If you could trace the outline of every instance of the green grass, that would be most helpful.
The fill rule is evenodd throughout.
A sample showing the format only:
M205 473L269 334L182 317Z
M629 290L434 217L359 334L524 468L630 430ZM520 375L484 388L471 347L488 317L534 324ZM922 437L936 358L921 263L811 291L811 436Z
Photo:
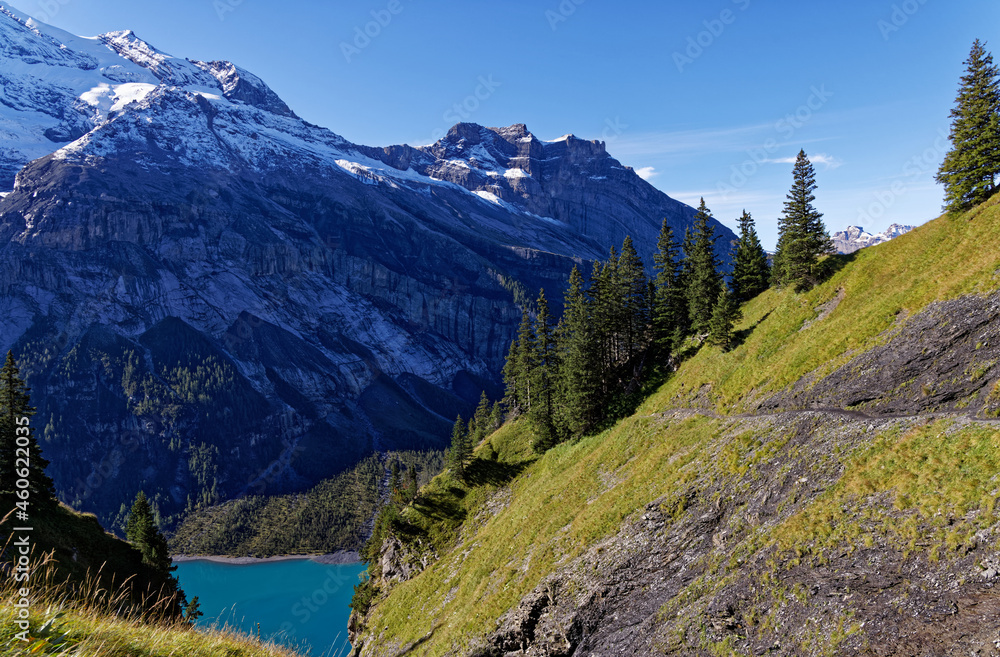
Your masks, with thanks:
M978 530L1000 522L995 496L1000 485L1000 447L996 429L979 426L953 426L952 420L942 420L902 433L891 432L880 436L849 463L842 478L807 508L778 527L774 533L775 544L785 552L795 551L800 555L822 553L823 549L841 545L874 545L872 529L904 551L913 551L918 541L930 542L930 552L935 558L969 543Z
M738 418L697 415L662 416L664 410L708 404L720 414L744 412L755 400L788 387L807 375L821 376L885 340L893 327L936 301L1000 289L1000 198L965 215L945 216L887 244L831 260L835 274L808 294L771 289L745 306L741 345L729 353L703 347L631 416L603 433L557 447L539 458L530 453L531 429L525 421L508 422L480 451L500 471L517 474L506 486L503 477L469 486L444 473L425 488L423 504L402 513L416 536L428 537L439 560L412 580L395 586L387 599L373 606L368 640L413 647L411 655L441 655L470 645L496 628L496 620L515 605L547 575L612 534L655 499L667 516L667 532L687 515L690 502L726 501L737 519L755 483L764 475L781 484L795 464L809 469L811 479L823 472L835 482L817 494L796 482L777 508L777 520L756 530L730 525L734 538L723 553L711 553L702 560L703 573L667 605L664 619L684 617L690 628L701 627L698 602L732 580L743 564L764 557L756 632L767 633L779 629L776 609L785 604L807 604L806 590L781 584L777 571L808 557L822 561L826 550L890 545L909 555L919 547L932 562L962 550L979 528L997 525L996 493L1000 484L1000 447L993 427L945 420L909 429L889 428L876 435L859 434L847 441L827 437L829 454L814 453L815 443L793 443L794 430L751 429ZM803 646L836 645L861 629L850 617L832 617L797 638ZM728 654L733 646L699 638L695 628L685 638L711 653ZM818 322L816 308L842 292L843 298L835 309ZM986 372L973 368L965 375L979 378ZM1000 399L999 383L991 398Z
M155 604L144 610L126 606L133 592L125 585L110 589L102 576L91 573L68 584L54 560L47 556L33 560L29 585L28 628L25 636L18 636L24 631L18 624L23 619L16 604L22 599L20 589L24 585L6 577L0 584L0 655L55 654L76 657L99 655L106 657L166 657L170 656L225 657L296 657L297 653L270 643L262 643L254 637L228 628L196 629L182 621L165 621L157 613Z
M500 617L559 563L578 555L595 541L617 530L623 521L660 495L684 490L695 478L698 470L688 467L706 442L724 422L697 417L672 425L669 442L662 439L660 419L633 417L605 433L587 438L574 445L562 444L529 465L511 484L509 506L484 518L468 540L451 548L445 538L458 538L458 513L443 514L406 512L403 516L433 532L432 525L439 524L437 545L443 558L418 577L393 588L391 604L376 606L369 627L392 627L393 638L404 643L415 642L433 629L434 643L422 644L415 654L437 654L441 647L487 632ZM471 518L490 495L485 491L465 492L446 472L427 489L431 494L448 491L456 501L447 508L458 508ZM502 453L525 459L532 439L526 422L507 423L492 439Z
M915 314L934 301L954 298L968 294L985 294L1000 288L1000 251L996 236L1000 234L1000 196L966 214L946 215L889 242L845 256L833 256L840 269L830 279L804 295L771 289L744 306L744 321L735 328L747 334L743 345L728 354L715 349L702 349L637 411L645 414L664 407L691 405L704 385L710 387L710 399L720 412L738 412L759 395L784 389L810 372L827 373L878 343L880 336L900 318ZM817 317L816 307L836 297L843 288L844 298L828 317L800 331L804 323Z

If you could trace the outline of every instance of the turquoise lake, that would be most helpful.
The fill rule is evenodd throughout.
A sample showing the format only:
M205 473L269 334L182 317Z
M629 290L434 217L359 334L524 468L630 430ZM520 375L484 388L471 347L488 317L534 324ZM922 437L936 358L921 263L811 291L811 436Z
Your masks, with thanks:
M329 565L303 559L237 565L203 560L179 562L175 574L189 599L198 596L200 608L204 615L198 622L198 626L227 625L256 634L259 621L261 639L270 639L316 657L334 657L348 654L351 650L347 637L347 626L353 589L365 567L362 563Z

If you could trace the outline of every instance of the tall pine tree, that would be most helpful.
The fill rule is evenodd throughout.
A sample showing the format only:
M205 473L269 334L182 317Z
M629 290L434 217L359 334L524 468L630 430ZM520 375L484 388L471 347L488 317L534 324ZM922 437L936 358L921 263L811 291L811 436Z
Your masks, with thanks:
M49 462L42 456L30 418L35 414L35 408L31 406L29 392L13 356L9 350L4 366L0 371L0 467L3 471L0 475L0 518L14 506L15 500L25 501L17 495L16 490L26 490L29 510L45 510L56 504L53 482L45 472ZM25 453L16 451L19 447L28 451L27 477L15 477L16 471L22 469L16 458ZM28 485L27 489L16 486L19 479L25 479Z
M131 508L126 524L126 539L143 555L143 562L165 575L176 569L172 564L166 540L156 525L152 508L143 491L139 491Z
M695 218L691 238L690 252L686 253L687 274L686 289L691 330L696 333L707 332L718 295L722 285L722 277L719 271L719 262L715 254L715 244L717 237L710 222L711 214L702 198Z
M591 309L584 288L584 279L578 268L574 267L569 278L569 288L565 296L565 309L558 333L559 353L560 413L560 425L571 438L581 436L595 425L597 418L597 403L599 359L596 333L590 314Z
M453 427L451 446L447 454L449 466L457 477L463 481L465 478L465 467L471 459L472 453L472 448L470 443L466 425L461 416L459 414Z
M768 288L770 281L770 270L767 260L767 256L759 240L752 217L745 209L739 221L740 234L733 257L733 271L730 285L735 299L739 302L744 302L753 298Z
M653 339L658 355L665 357L675 350L680 337L687 332L687 303L682 274L683 262L680 246L676 243L672 229L665 218L662 222L657 244L657 251L653 256L656 273L653 296Z
M993 63L992 55L985 50L983 43L976 39L966 62L966 74L962 76L955 107L951 111L952 121L950 135L952 148L946 155L935 180L945 186L946 210L959 211L985 201L994 193L997 174L1000 174L1000 90L998 86L998 69Z
M541 453L554 445L556 440L555 419L555 385L558 371L556 347L552 322L547 300L542 289L537 300L538 312L535 324L535 339L534 366L531 384L534 397L528 412L537 434L535 447Z
M734 324L742 319L742 313L736 300L730 292L723 288L719 293L712 315L707 342L712 345L719 346L726 350L732 345Z
M780 286L791 286L797 291L807 290L818 282L818 271L817 264L820 256L832 252L832 244L822 221L822 214L817 211L812 204L815 199L814 192L817 187L814 170L804 150L800 150L793 168L793 185L786 197L783 217L779 219L779 235L772 273L774 281Z
M646 333L650 322L647 278L642 261L637 253L630 236L625 237L617 266L620 292L622 298L621 315L622 346L622 361L630 361L646 343Z

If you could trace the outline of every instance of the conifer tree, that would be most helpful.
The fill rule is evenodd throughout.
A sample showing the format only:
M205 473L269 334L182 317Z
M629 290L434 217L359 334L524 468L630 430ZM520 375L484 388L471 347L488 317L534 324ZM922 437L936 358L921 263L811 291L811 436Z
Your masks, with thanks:
M405 498L407 502L411 502L416 498L418 491L418 480L417 463L411 463L407 469L406 479Z
M582 436L596 421L596 412L599 364L597 351L596 332L590 316L590 307L584 289L584 279L578 268L574 267L569 278L569 289L565 296L565 311L558 335L560 373L560 425L570 437Z
M195 596L185 605L183 614L185 621L189 624L193 625L196 623L197 619L203 617L204 614L200 610L199 596Z
M143 562L152 567L162 574L167 575L177 568L172 565L166 540L155 524L153 510L143 491L139 491L131 508L126 524L126 539L142 553Z
M742 318L742 313L737 302L732 294L723 287L718 295L709 326L708 343L720 347L726 350L731 346L733 338L733 325Z
M672 229L664 218L657 242L657 252L653 255L656 273L654 284L652 320L655 346L660 355L666 356L676 348L677 334L686 332L687 320L687 305L686 294L682 284L683 279L682 274L683 260L679 246L675 241Z
M719 264L714 248L717 237L710 222L711 215L702 197L694 222L694 229L691 235L690 252L686 253L687 271L689 277L686 288L691 330L698 334L708 330L715 304L722 285L722 277L719 271Z
M739 221L740 233L733 258L733 271L730 284L732 289L734 298L739 302L744 302L753 298L768 288L770 281L770 271L767 261L767 256L759 240L752 217L745 209Z
M554 420L555 402L555 384L557 373L557 355L553 328L547 300L542 289L537 300L538 312L535 324L535 337L534 368L530 377L534 398L528 412L538 436L535 445L536 450L543 451L554 445L556 436Z
M465 423L459 414L453 427L451 446L448 452L448 465L459 479L465 480L465 466L471 458L471 445L469 444L467 428Z
M398 459L394 458L392 461L390 469L390 481L389 488L390 498L394 503L402 503L402 484L400 474L400 468Z
M832 252L832 244L822 221L822 215L811 205L815 198L813 193L817 187L814 170L804 151L800 150L793 169L793 185L786 197L783 216L779 221L779 235L772 273L774 281L780 286L791 286L797 291L807 290L818 282L817 265L820 256Z
M998 85L998 69L993 63L992 55L985 50L983 43L976 39L966 62L966 74L962 76L956 103L950 114L952 121L950 135L952 148L946 155L935 180L945 186L946 210L956 212L987 200L996 189L995 182L1000 170L1000 89Z
M616 248L611 246L607 260L600 268L596 288L595 319L601 331L602 345L601 349L604 368L610 371L621 359L621 337L623 332L624 296L619 273L619 258Z
M502 426L504 417L503 416L503 403L497 402L492 405L490 416L490 432L496 431Z
M0 475L0 518L14 506L16 500L25 501L15 492L22 489L17 486L17 480L27 479L27 509L42 510L50 508L56 504L53 482L45 472L48 462L41 453L31 421L36 409L30 405L29 390L21 376L13 355L9 350L4 366L0 370L0 467L2 471ZM14 476L22 467L17 467L18 447L27 449L28 456L27 477Z
M490 403L485 390L482 391L480 399L471 421L475 430L470 433L471 437L470 442L474 449L491 432L490 423Z
M513 390L514 408L526 413L530 408L532 398L531 381L535 367L535 337L527 309L524 309L516 340L512 345L511 351L508 355L508 359L512 361L509 368L510 380L508 384Z
M620 326L621 324L623 352L622 360L627 361L635 356L645 341L645 334L650 323L647 279L643 264L636 251L630 236L625 236L617 268L620 292L622 300Z

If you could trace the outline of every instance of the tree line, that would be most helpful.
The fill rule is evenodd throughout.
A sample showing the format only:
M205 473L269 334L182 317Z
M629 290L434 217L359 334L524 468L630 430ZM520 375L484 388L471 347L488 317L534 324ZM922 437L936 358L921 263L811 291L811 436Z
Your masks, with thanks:
M711 212L702 198L691 226L679 240L666 220L662 221L651 273L647 271L630 237L626 237L619 251L613 246L606 260L594 262L587 276L576 266L570 274L561 317L555 318L543 289L537 297L533 313L524 307L516 338L512 341L503 371L506 396L491 409L485 396L468 424L459 417L455 424L448 464L460 478L476 444L498 425L503 413L527 416L535 431L535 450L542 452L560 442L586 435L626 412L649 381L665 374L680 358L686 347L706 343L728 351L735 342L734 325L742 319L741 305L773 285L806 291L822 278L821 259L833 249L821 215L814 206L815 172L804 151L800 151L793 169L793 180L779 225L779 239L772 267L758 237L752 215L745 210L739 220L739 239L731 245L732 268L727 281L715 247L720 236L714 231Z

